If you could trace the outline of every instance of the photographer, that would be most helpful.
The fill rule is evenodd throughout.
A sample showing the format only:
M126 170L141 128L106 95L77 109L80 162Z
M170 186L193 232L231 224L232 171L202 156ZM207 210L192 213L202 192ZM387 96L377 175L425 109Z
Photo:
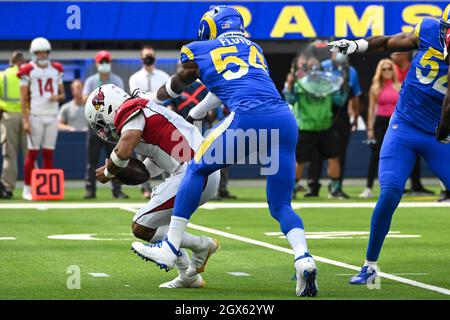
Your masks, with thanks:
M299 128L299 136L296 155L297 165L297 176L300 180L305 163L316 160L315 154L320 158L328 160L328 174L331 179L330 190L330 197L335 198L343 198L339 180L340 174L340 166L338 157L339 151L338 145L339 143L337 135L332 131L332 118L333 92L339 89L342 83L342 78L334 76L330 73L325 73L321 70L321 65L317 56L302 54L295 59L293 68L288 76L283 93L285 98L293 107L293 112L297 120Z

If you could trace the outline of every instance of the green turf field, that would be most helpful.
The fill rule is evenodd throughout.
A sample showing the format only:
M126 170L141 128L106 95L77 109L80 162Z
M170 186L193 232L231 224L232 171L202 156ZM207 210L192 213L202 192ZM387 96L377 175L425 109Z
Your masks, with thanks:
M136 188L126 189L133 199L121 203L120 208L103 208L80 209L75 206L87 202L80 200L84 192L79 189L67 189L65 201L50 204L74 204L75 208L53 209L5 209L3 205L24 203L18 199L0 202L0 239L12 237L16 240L0 240L0 299L300 299L295 296L295 281L290 280L294 272L292 255L282 250L289 247L286 240L279 237L277 224L265 208L251 208L252 204L264 202L264 189L237 187L231 190L241 198L233 203L250 204L250 208L225 208L231 202L217 201L209 203L216 208L200 209L192 218L195 229L189 229L192 233L212 235L221 242L222 247L211 259L204 274L206 287L202 289L159 289L158 285L175 277L177 271L163 272L149 262L144 262L132 253L129 246L134 239L130 232L130 225L133 214L130 210L142 201ZM307 233L309 249L318 260L319 295L317 299L450 299L450 279L448 275L450 268L450 207L442 207L406 207L398 209L391 228L392 234L387 239L381 256L380 267L382 272L399 277L402 282L381 277L378 287L371 290L365 286L351 286L347 284L350 275L356 272L350 266L359 267L363 261L372 208L308 208L296 209L302 216ZM48 239L49 235L90 234L97 240L70 240ZM317 205L337 202L341 204L362 203L359 199L345 201L327 200L324 191L323 196L315 201L300 199L295 203L313 202ZM80 289L68 289L67 282L71 283L74 267L80 270ZM109 189L100 189L95 204L111 203ZM432 204L435 198L405 198L404 203L415 201ZM357 196L361 188L346 188L352 196ZM110 277L94 277L88 273L105 273ZM244 272L248 276L234 276L228 272ZM210 232L200 231L198 226L211 228ZM234 239L237 234L245 239ZM260 241L257 246L252 240Z

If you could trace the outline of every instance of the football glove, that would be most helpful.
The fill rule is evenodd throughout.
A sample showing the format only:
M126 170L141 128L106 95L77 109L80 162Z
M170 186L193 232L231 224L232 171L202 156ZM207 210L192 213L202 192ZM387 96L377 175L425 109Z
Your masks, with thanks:
M334 41L329 43L328 46L332 52L339 52L345 55L347 55L351 54L355 52L359 52L361 53L366 51L368 47L368 43L366 40L362 39L356 40L357 41L352 40L342 39L343 40Z
M450 144L450 128L441 124L436 130L436 139L441 143L446 144Z

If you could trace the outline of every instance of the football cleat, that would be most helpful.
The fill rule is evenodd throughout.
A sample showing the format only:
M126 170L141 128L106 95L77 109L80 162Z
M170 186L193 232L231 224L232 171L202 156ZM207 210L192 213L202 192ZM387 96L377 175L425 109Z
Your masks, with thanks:
M306 296L313 297L318 294L318 289L316 277L317 277L317 268L314 261L312 257L309 253L304 253L306 254L295 259L296 279L297 280L296 291L297 296Z
M177 250L173 246L168 240L163 240L157 242L153 244L147 244L136 241L132 243L132 250L139 256L144 260L153 262L162 269L166 270L166 272L172 269L175 265L176 259L181 253Z
M205 283L203 279L200 274L198 274L193 277L187 277L184 273L184 275L180 274L182 275L179 275L174 279L168 282L164 283L159 286L159 288L166 288L170 289L177 288L203 288Z
M24 185L22 194L22 198L25 200L30 201L32 200L32 195L31 191L30 186Z
M216 252L220 247L218 240L203 236L200 236L202 244L200 250L192 250L193 254L188 268L186 274L189 278L199 273L204 272L205 267L210 256Z
M375 268L368 266L363 266L361 269L360 273L354 276L350 279L350 284L369 284L374 283L377 276L377 271Z

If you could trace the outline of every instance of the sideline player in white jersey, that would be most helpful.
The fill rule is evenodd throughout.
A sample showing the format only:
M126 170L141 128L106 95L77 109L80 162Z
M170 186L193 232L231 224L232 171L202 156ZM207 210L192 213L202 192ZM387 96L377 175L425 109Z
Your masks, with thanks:
M24 187L22 197L26 200L31 200L31 192L30 188L31 178L31 174L39 152L42 148L43 158L43 168L53 168L53 154L56 143L58 131L58 123L57 119L59 108L59 103L65 99L64 89L62 81L63 72L63 68L61 64L49 60L49 56L51 49L51 45L47 39L41 37L35 39L31 42L30 51L32 61L21 66L18 73L20 80L21 103L23 118L23 125L27 135L28 152L25 158L24 171Z
M119 87L108 83L96 89L87 98L85 109L86 118L90 126L99 137L107 141L117 143L106 164L96 170L96 176L101 183L105 183L112 179L117 172L126 167L134 151L145 158L144 162L151 177L156 177L165 172L171 175L153 190L151 198L147 205L139 210L133 218L132 228L133 234L138 238L153 243L160 241L166 236L171 217L177 190L186 171L187 164L193 157L195 152L201 145L203 138L198 129L186 121L182 117L163 106L142 98L131 97ZM198 237L185 232L180 247L192 250L192 261L185 250L181 250L176 262L176 266L179 274L177 278L159 286L165 288L186 288L203 287L203 280L199 273L204 271L207 260L219 247L217 240L203 236ZM218 189L220 173L216 172L205 178L200 204L205 203L215 195ZM139 243L143 246L150 246L154 245Z

